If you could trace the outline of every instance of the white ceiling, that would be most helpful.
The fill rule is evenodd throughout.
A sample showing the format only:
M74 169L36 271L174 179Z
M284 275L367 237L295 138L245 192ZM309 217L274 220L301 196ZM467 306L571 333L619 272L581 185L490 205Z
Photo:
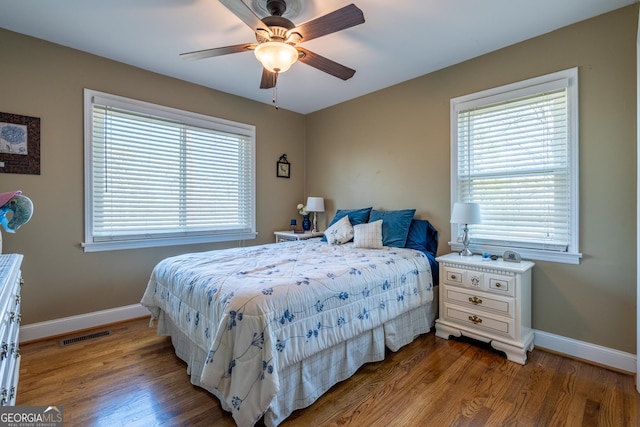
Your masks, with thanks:
M305 114L402 82L559 28L633 3L638 0L295 0L286 16L297 25L354 2L363 11L366 23L301 44L305 48L356 70L354 78L343 81L302 63L295 64L278 78L278 103L280 107ZM253 31L216 0L0 0L0 27L236 95L271 104L274 91L259 89L261 67L251 51L197 61L186 61L178 57L180 53L256 41ZM265 11L266 0L244 0L249 5ZM266 16L266 12L258 11L260 17Z

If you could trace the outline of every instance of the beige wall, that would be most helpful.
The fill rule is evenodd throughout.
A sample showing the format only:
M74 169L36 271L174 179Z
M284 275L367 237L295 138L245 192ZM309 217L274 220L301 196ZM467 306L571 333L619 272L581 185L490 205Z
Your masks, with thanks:
M19 189L34 201L34 217L15 234L3 233L3 252L24 253L23 324L27 324L139 303L153 265L162 258L184 252L258 243L273 242L273 230L288 228L288 220L296 214L295 206L303 200L304 175L304 116L174 79L0 29L0 51L2 55L0 70L0 112L40 117L41 121L41 175L0 174L0 192ZM91 253L84 253L80 246L84 235L83 134L83 87L254 125L257 133L257 221L258 239L244 242ZM285 152L292 164L292 179L275 178L276 160ZM256 81L249 83L259 85L259 74Z
M138 303L154 264L164 257L184 252L234 246L238 243L87 253L80 248L84 227L82 88L88 88L255 125L257 129L257 178L258 240L240 243L247 245L272 241L274 229L285 229L304 193L326 197L328 211L319 218L324 225L337 208L372 206L384 209L416 207L418 216L431 220L441 233L439 253L448 253L450 193L449 100L453 97L576 66L580 74L580 164L581 250L585 257L578 266L539 262L534 270L533 321L537 329L635 354L635 270L635 174L635 113L635 47L638 5L634 5L310 115L304 116L159 75L7 31L1 29L0 112L41 117L42 123L41 143L42 175L0 174L0 191L20 189L35 202L35 215L17 234L3 233L5 252L24 253L23 325L32 323ZM284 152L293 163L291 180L275 178L275 161Z
M584 256L579 266L538 261L533 274L533 327L539 330L632 353L636 353L636 263L636 178L636 68L635 53L638 7L633 5L407 82L309 115L307 119L307 192L327 197L327 209L372 206L385 209L416 208L418 216L431 220L441 233L439 254L449 253L450 173L449 100L454 97L573 67L579 67L580 125L580 249Z

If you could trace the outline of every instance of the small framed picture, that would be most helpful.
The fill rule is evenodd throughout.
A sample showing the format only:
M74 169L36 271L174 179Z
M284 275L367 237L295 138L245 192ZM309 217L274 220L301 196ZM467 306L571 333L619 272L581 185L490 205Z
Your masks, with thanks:
M290 164L287 159L286 154L283 154L279 159L277 163L277 177L290 178Z

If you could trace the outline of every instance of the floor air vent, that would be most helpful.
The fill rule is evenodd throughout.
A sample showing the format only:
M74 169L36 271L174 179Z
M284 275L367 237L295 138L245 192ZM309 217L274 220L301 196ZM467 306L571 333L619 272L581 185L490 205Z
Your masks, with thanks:
M105 336L110 336L111 332L107 330L105 331L101 331L73 337L65 339L60 341L60 346L66 346L80 342L88 340L94 339Z

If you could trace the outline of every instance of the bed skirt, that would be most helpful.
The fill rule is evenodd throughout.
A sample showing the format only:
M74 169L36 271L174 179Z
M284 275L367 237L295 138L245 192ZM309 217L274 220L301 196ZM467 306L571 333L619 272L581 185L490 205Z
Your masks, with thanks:
M385 356L385 347L395 352L405 345L411 342L419 335L429 332L434 325L438 310L438 287L434 286L433 300L427 305L421 306L361 335L313 355L295 364L279 369L281 387L264 415L264 422L267 427L277 426L294 411L309 406L334 385L350 377L365 363L381 361ZM158 317L158 335L170 336L177 356L187 363L187 371L192 384L203 388L218 397L223 409L230 411L217 391L201 384L200 378L207 352L191 342L187 336L177 328L170 318L161 311Z

